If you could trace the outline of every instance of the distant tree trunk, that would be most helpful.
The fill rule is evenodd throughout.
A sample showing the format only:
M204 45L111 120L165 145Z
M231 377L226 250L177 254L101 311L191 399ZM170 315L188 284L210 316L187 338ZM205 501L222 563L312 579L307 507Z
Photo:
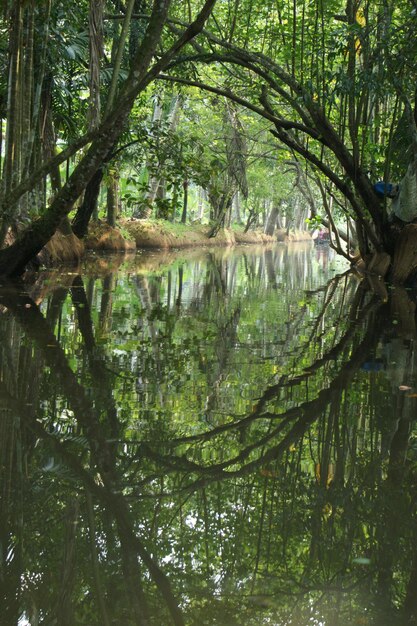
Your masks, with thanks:
M188 199L188 181L184 181L183 184L184 195L183 198L183 208L182 212L181 221L182 224L186 224L187 217Z
M118 213L118 177L116 172L112 171L108 176L107 185L107 221L108 225L114 228L116 224Z
M241 208L240 199L240 195L239 191L236 191L236 192L233 199L234 219L237 224L242 224Z
M299 199L300 198L296 197L293 208L292 209L292 223L293 229L298 229L299 225Z
M155 200L157 199L161 201L165 200L166 195L166 191L165 186L166 182L165 179L161 179L158 183L158 185ZM160 203L159 206L157 204L157 208L155 213L155 217L157 218L161 217L161 214L160 208L162 207L162 203Z
M221 228L224 227L227 213L231 208L232 200L232 196L228 193L224 193L218 201L217 210L217 214L215 218L215 221L208 235L209 238L212 238L216 236Z
M262 206L262 224L264 228L267 220L267 215L268 215L267 211L267 207L268 201L266 200L264 200Z
M151 217L154 203L161 192L163 198L165 194L165 180L158 175L153 175L150 180L149 185L149 189L146 198L146 207L143 218L148 219ZM171 106L169 114L169 127L171 131L174 131L178 123L180 108L180 100L179 96L174 96L171 102ZM152 120L155 125L161 122L163 116L163 112L161 102L157 101L154 108L153 118Z
M271 209L267 218L264 231L266 235L273 236L276 225L279 211L279 208L274 204Z
M255 222L256 221L257 213L255 209L250 209L248 215L247 221L244 229L244 233L247 233L251 227Z
M197 219L200 223L202 221L204 213L204 206L203 199L204 201L205 192L203 188L199 187L198 192L198 206Z
M232 213L233 199L231 198L229 202L226 210L224 224L226 229L227 228L231 228L232 218Z
M160 180L158 176L152 175L149 180L148 190L146 196L146 204L145 208L143 212L143 217L148 220L152 215L154 202L157 196ZM155 125L159 124L162 118L162 108L161 103L159 98L157 98L154 103L154 108L152 116L152 124ZM148 158L147 167L148 171L149 171L151 164Z
M308 209L307 211L306 207L302 207L299 211L297 228L301 231L305 231L306 229L306 222Z

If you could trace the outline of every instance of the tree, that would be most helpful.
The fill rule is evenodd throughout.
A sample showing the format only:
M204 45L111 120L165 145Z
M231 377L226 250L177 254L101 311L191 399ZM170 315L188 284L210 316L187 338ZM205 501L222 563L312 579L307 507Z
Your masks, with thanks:
M359 253L369 266L383 275L390 264L393 279L402 280L410 274L417 262L412 252L413 227L391 219L389 201L375 192L373 184L378 178L387 182L393 177L401 178L410 163L409 177L404 179L400 198L404 199L407 179L414 185L417 138L415 119L415 14L406 3L386 3L376 6L362 0L314 2L302 7L289 0L266 0L258 6L251 0L239 0L226 6L221 1L212 30L205 30L196 42L180 10L160 15L158 34L150 38L151 26L141 3L131 1L120 14L104 16L109 23L123 23L121 31L107 38L107 50L113 48L109 81L101 83L101 97L111 103L121 78L128 70L125 48L130 23L129 55L134 47L131 34L149 23L140 47L149 64L140 63L137 55L131 62L131 71L120 90L121 106L110 107L98 128L76 138L56 159L53 165L72 156L93 139L93 143L82 158L68 202L56 201L62 209L51 210L48 215L66 215L75 201L117 148L116 144L128 120L134 92L141 93L156 78L198 88L234 103L235 113L229 120L236 119L237 106L244 107L266 121L281 150L285 148L287 161L304 160L321 193L330 199L327 221L337 223L331 205L341 211L347 221L354 220ZM17 80L7 83L9 102L2 199L3 236L13 216L11 212L25 192L33 190L53 164L39 163L23 176L21 170L22 134L14 129L15 120L23 120L22 98L15 93L33 63L30 45L20 54L22 28L31 42L31 31L45 43L47 31L31 26L40 20L40 10L31 3L16 2L8 4L6 13L10 30L10 70ZM38 242L17 261L16 249L29 245L27 239L0 255L0 272L20 272L33 253L56 227L55 221L45 215L31 229L30 240ZM231 200L216 193L219 215L227 211ZM335 238L335 247L353 261L358 257ZM93 206L96 194L85 193L84 206ZM157 40L164 50L153 66L150 61L157 53ZM188 198L187 175L181 183L185 202ZM236 180L229 167L234 159L228 158L228 181ZM41 239L37 233L49 219L49 225ZM78 21L87 9L85 1L78 10ZM144 80L135 80L135 65ZM240 133L234 132L234 140L226 142L230 148ZM84 232L91 209L85 212ZM93 153L101 140L102 146L94 158ZM90 87L92 78L92 58L90 54ZM108 70L103 59L101 67L103 73ZM65 185L60 193L66 195L69 189ZM203 29L203 18L195 30Z
M319 175L326 190L347 200L345 213L354 218L361 255L368 264L378 254L381 261L380 273L384 274L389 264L396 261L396 251L403 245L397 229L389 223L387 199L378 197L372 185L378 177L387 181L392 173L397 173L393 147L399 120L408 125L408 135L403 150L408 149L413 160L416 132L415 117L413 113L416 78L408 64L416 53L415 45L411 43L416 17L407 7L386 3L383 8L348 0L346 4L315 2L301 10L292 2L272 3L267 2L255 7L251 1L245 1L235 3L235 9L222 25L222 35L205 32L207 45L203 48L201 40L188 60L190 64L212 64L219 69L214 75L218 83L170 74L163 79L195 86L228 98L260 115L271 123L271 133L290 153L304 159ZM251 14L250 25L238 30L234 28L243 16L244 10ZM404 273L409 275L417 262L413 257ZM256 50L256 38L263 33L261 50ZM219 68L226 66L230 70L226 79ZM401 69L399 73L393 71L394 58Z
M80 160L69 178L42 216L32 224L18 237L17 241L0 253L0 275L14 275L22 273L26 265L47 242L56 230L62 219L70 212L75 202L99 170L110 151L122 133L136 98L157 75L167 67L183 47L199 33L217 0L207 0L196 18L172 43L152 65L152 61L161 41L162 32L167 20L170 0L161 2L155 0L144 37L132 61L129 73L119 91L117 103L113 105L97 128L82 139L81 144L91 142L85 154ZM25 180L17 189L12 190L8 187L3 191L0 206L4 218L8 213L12 204L17 202L28 185ZM73 144L66 154L70 154L76 151L78 146Z

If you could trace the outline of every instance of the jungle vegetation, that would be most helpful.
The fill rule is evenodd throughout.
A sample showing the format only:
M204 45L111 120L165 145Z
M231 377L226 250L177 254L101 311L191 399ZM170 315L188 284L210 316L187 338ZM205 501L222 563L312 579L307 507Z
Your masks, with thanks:
M0 274L18 276L58 229L84 238L91 220L101 215L113 226L120 216L151 217L181 221L205 220L211 223L211 235L235 221L249 228L261 219L266 230L272 232L278 218L284 225L324 222L333 233L333 246L352 262L361 257L367 267L402 283L415 269L413 210L403 219L392 219L390 199L376 195L373 185L378 180L399 182L408 174L412 191L416 186L416 5L414 1L317 0L313 2L234 0L189 1L95 0L73 3L55 0L5 0L0 18L0 117L1 121Z

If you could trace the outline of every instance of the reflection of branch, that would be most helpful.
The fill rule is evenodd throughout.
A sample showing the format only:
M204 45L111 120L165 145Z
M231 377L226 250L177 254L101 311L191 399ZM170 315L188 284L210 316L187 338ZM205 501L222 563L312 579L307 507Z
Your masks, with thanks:
M335 361L343 352L357 329L357 323L364 320L368 316L375 306L380 306L379 302L371 300L360 312L355 319L356 324L351 324L339 342L334 346L322 357L307 368L296 378L288 379L287 376L282 376L277 384L268 387L258 401L256 406L252 412L238 420L224 424L205 432L194 435L182 437L170 440L169 444L174 447L182 444L205 443L221 435L231 431L242 431L258 420L282 420L279 425L273 431L244 450L237 456L216 466L219 469L223 470L232 465L246 459L255 449L260 447L279 434L290 423L296 419L302 417L303 413L309 405L309 401L297 407L293 407L286 412L277 414L263 410L267 402L277 398L282 389L298 385L327 363ZM180 470L193 473L202 469L199 465L183 456L179 457L174 455L169 456L156 452L147 444L142 441L137 452L131 461L144 455L171 470L176 471ZM155 474L141 482L140 484L148 483L160 474ZM360 303L362 292L358 290L358 301L355 306Z
M244 476L265 464L271 461L276 461L296 441L300 438L329 402L336 400L345 389L364 360L379 339L380 325L375 324L370 326L364 338L350 358L327 388L322 390L314 400L305 402L298 407L301 417L297 422L279 443L257 459L248 463L236 471L225 472L214 466L207 468L202 468L203 478L196 481L186 488L193 490L205 486L208 481L219 480ZM281 414L280 418L286 417L291 411ZM268 439L273 439L273 432ZM263 446L266 441L262 441Z
M142 444L141 449L142 454L173 470L182 469L191 473L199 472L202 477L178 491L193 490L204 487L209 482L239 477L247 474L271 461L275 461L296 441L303 435L306 430L316 419L328 403L337 401L366 357L379 339L380 324L370 324L365 336L354 352L350 355L350 359L340 370L328 387L321 390L314 400L306 401L298 406L278 415L265 413L260 415L254 412L236 424L227 425L227 429L237 429L242 428L244 424L261 417L266 418L281 419L279 426L243 450L236 456L229 460L218 464L204 467L184 457L179 457L174 455L166 456L154 452L149 446ZM237 470L225 471L229 467L241 463L251 455L255 450L263 447L280 433L298 417L297 421L278 444ZM274 386L265 393L270 401L280 390L280 386ZM212 432L204 435L203 439L213 437ZM383 306L376 302L376 306ZM345 348L345 342L341 345Z
M334 281L333 283L329 283L327 288L324 293L325 296L323 305L321 310L316 317L312 330L308 339L308 345L310 345L320 326L323 320L329 306L333 299L335 293L338 286L338 281Z
M96 346L93 330L89 304L86 295L83 282L81 276L77 275L74 280L70 290L73 304L77 313L78 324L83 340L85 346L88 352L92 352Z
M64 394L67 398L74 413L88 435L100 444L105 443L100 427L96 427L97 421L94 409L91 402L68 363L66 355L36 304L26 293L23 286L19 283L10 283L1 291L0 300L12 313L24 330L27 336L31 338L42 351L46 363L59 381Z
M177 602L172 593L168 579L147 551L143 543L135 534L133 530L134 523L130 518L130 514L123 496L112 492L107 487L97 484L92 475L83 466L78 458L68 450L64 443L51 434L46 432L40 421L27 415L26 406L10 394L6 389L2 389L4 383L0 383L0 398L6 399L8 403L18 410L21 417L25 421L25 426L39 438L47 442L55 453L60 457L75 477L81 480L88 492L94 495L109 511L113 515L125 537L148 568L152 578L165 600L173 618L175 626L183 626L184 622Z
M74 279L71 289L71 295L73 303L77 313L77 318L79 327L83 340L83 345L88 357L88 363L96 394L96 407L106 413L107 421L110 431L110 435L113 441L120 435L121 426L117 416L117 410L112 390L113 386L112 381L109 377L109 372L105 365L104 355L100 354L100 350L97 346L95 341L93 325L90 308L81 276L77 275ZM113 457L116 453L116 444L112 442L111 449L106 457Z
M105 463L109 449L100 423L90 402L86 397L84 389L78 382L66 359L66 355L52 333L45 319L36 305L24 291L20 284L9 283L7 291L3 290L0 295L0 301L10 310L32 340L37 344L43 353L45 360L58 379L64 393L73 409L76 418L88 434L92 451L99 453L101 460ZM169 580L146 550L142 542L133 532L134 522L130 518L130 512L123 496L112 491L111 484L103 471L103 486L97 485L93 477L81 464L78 458L74 457L58 439L46 432L41 424L35 419L29 420L25 407L20 406L20 415L28 422L27 426L40 438L48 441L56 452L90 492L96 496L110 511L117 523L120 532L124 533L125 538L135 550L148 569L153 580L168 606L173 622L177 626L184 626L183 617L171 589ZM21 405L16 398L11 398L16 407Z
M229 318L222 322L217 331L217 338L213 345L213 349L216 353L215 365L207 370L207 382L210 390L206 399L205 406L206 420L208 421L211 417L218 404L218 397L221 386L227 377L227 366L229 362L231 352L235 345L237 336L237 328L239 321L241 312L240 305L232 312Z

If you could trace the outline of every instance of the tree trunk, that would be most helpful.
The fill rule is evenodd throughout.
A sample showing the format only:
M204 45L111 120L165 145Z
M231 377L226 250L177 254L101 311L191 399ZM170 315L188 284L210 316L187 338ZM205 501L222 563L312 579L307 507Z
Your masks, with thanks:
M159 197L164 197L164 193L166 182L159 174L152 175L149 184L149 189L146 198L146 208L144 212L144 218L148 219L152 216L154 201ZM180 108L180 100L179 96L174 96L171 102L170 112L168 117L169 121L169 127L170 131L174 131L178 123ZM163 113L161 104L158 100L155 104L152 122L154 124L158 124L162 121ZM148 160L148 168L150 167L150 163Z
M118 214L118 177L115 172L111 172L108 177L107 186L107 221L108 225L114 228L116 226L116 222Z
M82 204L77 211L72 223L73 232L81 239L85 237L88 229L88 225L97 205L97 201L100 193L100 187L103 177L103 169L101 166L94 174L86 187Z
M250 209L249 212L245 228L244 229L244 233L247 233L256 220L256 218L257 214L255 209Z
M203 203L205 192L203 188L199 187L198 194L198 206L197 219L200 223L202 221L204 213L204 205Z
M275 205L273 205L269 213L266 223L264 232L268 235L273 236L275 229L277 221L279 210L279 208Z
M391 276L392 281L399 284L404 283L408 277L417 275L417 225L413 224L407 224L402 230L398 238L396 243Z
M11 21L12 25L9 46L9 74L7 100L7 120L4 165L2 185L2 191L6 197L13 187L18 183L19 171L19 157L20 149L19 138L21 107L21 99L20 94L22 86L21 84L22 62L22 40L23 18L22 0L16 0L11 15ZM12 215L6 213L1 216L2 220L2 225L0 235L0 244L2 244L5 236L12 220Z
M103 55L103 18L104 0L90 0L89 11L89 88L90 94L88 116L88 124L90 132L99 126L101 117L100 78L100 71L101 59ZM87 185L82 205L78 210L73 222L73 229L75 233L79 238L83 238L87 234L88 226L92 216L97 216L97 208L101 182L103 177L103 173L101 168L93 177Z
M152 215L154 202L157 196L158 191L160 183L160 179L157 175L150 176L148 190L146 196L146 205L143 214L144 219L149 219ZM152 124L155 125L159 124L162 118L162 108L161 103L159 98L155 100L153 113L152 118ZM148 172L151 166L150 160L148 159L147 166Z
M100 71L101 59L103 55L103 18L104 0L90 0L89 9L89 88L90 92L88 118L89 124L89 130L92 130L98 126L101 118L100 79Z
M218 205L216 219L215 217L215 222L209 232L208 237L213 238L217 235L221 227L224 226L228 210L231 208L232 197L226 193L222 196Z
M188 199L188 181L184 181L183 184L184 195L183 200L183 208L182 212L181 221L182 224L186 224L187 217Z
M240 195L239 191L237 191L234 196L233 200L234 218L236 223L240 225L242 224L241 207L240 199Z
M117 88L120 72L124 48L128 34L131 21L132 13L136 0L129 0L125 14L125 18L123 22L121 34L116 47L115 38L113 40L112 55L113 69L112 78L107 98L106 107L106 114L110 111L113 106L115 97L117 92Z

